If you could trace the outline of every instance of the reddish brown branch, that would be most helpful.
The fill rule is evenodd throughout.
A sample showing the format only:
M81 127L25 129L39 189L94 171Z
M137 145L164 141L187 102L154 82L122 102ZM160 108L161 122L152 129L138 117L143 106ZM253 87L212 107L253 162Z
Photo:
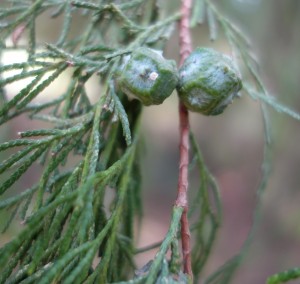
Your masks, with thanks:
M180 133L180 158L179 169L178 192L176 202L176 206L184 207L184 210L181 219L181 229L182 249L183 259L184 273L188 274L192 281L193 277L191 262L191 246L189 224L187 215L188 211L188 200L187 196L188 186L189 143L189 119L188 112L184 105L180 102L179 105ZM189 27L190 13L192 2L192 0L181 0L181 14L182 12L181 20L179 24L180 46L180 66L191 52L192 48L191 37Z
M192 46L190 30L189 28L190 14L192 4L192 0L181 0L181 19L179 25L180 48L180 65L182 65L185 59L188 57L192 50Z

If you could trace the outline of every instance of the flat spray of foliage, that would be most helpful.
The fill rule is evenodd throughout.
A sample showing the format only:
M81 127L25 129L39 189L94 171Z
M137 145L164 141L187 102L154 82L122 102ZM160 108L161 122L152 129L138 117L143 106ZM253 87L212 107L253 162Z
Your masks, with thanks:
M141 104L136 100L129 101L126 96L115 90L112 80L124 57L141 45L162 49L174 30L180 17L180 12L171 13L160 5L165 1L147 0L119 1L92 0L88 1L60 0L2 0L0 6L0 54L10 50L22 50L27 52L27 61L0 66L0 121L1 125L24 113L32 119L51 123L51 128L20 132L18 139L0 144L0 151L13 151L12 155L0 163L0 174L5 174L6 178L0 186L0 195L9 191L23 174L35 163L39 163L43 170L38 183L14 196L0 200L0 209L11 213L3 232L7 229L14 218L21 219L23 224L22 231L0 249L0 283L121 283L188 283L188 277L182 272L179 244L179 232L182 208L174 206L168 232L160 244L139 249L135 247L136 221L142 215L141 191L140 158L143 154L140 131ZM194 0L190 23L192 28L200 23L208 24L211 39L216 40L219 32L224 34L234 53L243 65L244 92L260 102L265 124L265 154L262 167L263 177L257 193L257 208L254 214L253 227L240 253L227 262L206 280L206 284L229 283L249 246L260 213L260 201L270 169L270 140L267 107L270 106L299 120L300 116L279 103L267 93L257 72L257 65L250 52L246 38L222 13L210 0ZM211 252L221 219L221 204L216 183L205 164L197 142L191 132L190 138L192 161L198 168L201 181L195 198L190 205L189 216L193 221L191 228L194 246L192 250L192 265L195 283L201 274ZM56 41L49 43L41 42L36 36L36 21L46 17L63 19ZM48 102L38 103L32 101L59 77L68 71L73 73L71 79L66 83L67 89ZM97 76L101 89L98 101L93 105L86 93L86 82L93 76ZM142 268L138 269L134 262L135 255L154 248L158 250L155 258ZM5 91L7 85L24 79L30 79L12 99L8 100ZM268 284L280 283L299 276L299 270L294 269L270 278ZM75 17L85 18L80 31L74 35L70 33ZM72 169L65 166L69 158L74 155L80 157ZM109 206L104 202L108 193L114 195ZM28 39L24 47L19 39L22 35Z

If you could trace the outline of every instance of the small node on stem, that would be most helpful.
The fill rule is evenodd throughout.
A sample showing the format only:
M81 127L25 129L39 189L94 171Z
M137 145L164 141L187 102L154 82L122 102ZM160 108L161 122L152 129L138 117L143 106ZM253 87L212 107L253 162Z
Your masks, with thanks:
M75 65L73 61L67 60L66 62L69 68L70 67L74 67Z

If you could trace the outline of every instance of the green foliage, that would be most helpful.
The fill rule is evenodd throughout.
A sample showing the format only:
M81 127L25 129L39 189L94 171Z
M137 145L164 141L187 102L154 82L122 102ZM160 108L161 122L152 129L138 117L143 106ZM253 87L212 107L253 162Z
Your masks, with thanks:
M267 283L268 284L278 284L287 282L291 280L296 279L300 277L300 269L298 268L294 268L286 271L281 272L272 276L268 278Z
M193 135L190 136L192 149L194 153L194 158L199 172L200 182L199 190L197 191L197 195L190 206L189 217L190 219L194 216L197 221L192 226L192 230L195 235L196 242L194 247L192 256L193 272L196 280L204 267L209 256L216 237L217 230L221 222L221 216L222 212L218 187L216 182L212 175L209 171L204 162L201 152Z
M140 158L143 154L140 135L140 120L142 105L136 100L130 100L115 88L114 79L123 63L123 58L141 46L145 46L162 49L181 13L175 12L170 15L154 1L137 0L129 1L90 1L56 0L16 1L6 0L1 2L0 55L9 50L27 50L27 59L23 62L0 65L0 126L21 114L25 114L32 119L51 123L51 128L20 132L17 139L0 144L0 151L13 151L12 155L0 163L0 174L8 174L0 188L0 195L8 192L11 196L0 199L0 210L7 210L10 215L3 229L7 229L14 218L19 215L24 225L22 231L0 249L0 283L105 283L109 282L128 283L187 283L191 281L182 273L178 241L182 208L174 206L169 229L161 243L140 249L135 248L135 238L134 222L142 214L141 191ZM257 195L257 208L254 214L253 228L241 252L209 277L205 283L229 283L249 246L258 221L261 196L264 190L269 172L270 154L270 143L269 126L266 107L270 106L299 120L299 115L281 104L267 93L256 70L256 63L249 53L246 37L208 0L195 0L191 24L203 23L206 14L212 41L217 39L219 32L223 32L234 52L242 58L245 69L250 78L244 89L252 98L260 101L265 119L265 157L263 167L263 177ZM221 220L221 203L216 183L204 162L199 146L191 133L192 154L200 177L200 185L189 212L191 220L196 220L191 228L195 242L192 255L195 280L201 275L212 249ZM63 21L55 41L44 44L36 35L37 20L49 16L55 19L61 17ZM38 183L12 197L10 191L18 180L36 162L41 164L43 170ZM72 73L70 80L66 81L66 89L48 102L36 103L35 99L59 77L66 76L67 72ZM157 255L145 267L137 270L134 263L134 255L158 247ZM96 77L101 85L101 92L96 103L92 103L87 93L86 84L91 77ZM5 93L6 85L28 79L21 90L9 100ZM299 272L271 277L269 283L279 283L299 276ZM81 32L72 35L71 28L76 17L86 18ZM28 44L22 46L18 41L23 34L27 34ZM67 163L72 155L78 157L71 167ZM105 201L107 194L114 195L109 205Z

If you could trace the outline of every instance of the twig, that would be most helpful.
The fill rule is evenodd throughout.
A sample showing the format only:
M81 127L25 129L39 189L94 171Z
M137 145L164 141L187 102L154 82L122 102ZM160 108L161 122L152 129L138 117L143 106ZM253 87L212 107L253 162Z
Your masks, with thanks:
M179 27L180 47L180 65L182 65L185 59L188 57L192 50L191 34L190 33L189 26L190 12L192 4L192 0L181 0L181 18L179 23Z
M133 252L136 254L143 253L156 248L161 246L162 242L163 241L159 241L159 242L154 243L150 245L137 249Z
M179 169L178 192L175 205L183 208L183 213L181 217L181 231L182 249L183 259L184 273L188 274L192 281L193 277L191 262L191 253L190 234L188 218L188 200L187 196L188 184L189 144L189 119L188 112L185 106L180 101L179 106L180 132L180 158ZM189 21L192 2L191 0L181 0L181 19L179 25L180 47L180 66L192 51L191 37L189 27Z

